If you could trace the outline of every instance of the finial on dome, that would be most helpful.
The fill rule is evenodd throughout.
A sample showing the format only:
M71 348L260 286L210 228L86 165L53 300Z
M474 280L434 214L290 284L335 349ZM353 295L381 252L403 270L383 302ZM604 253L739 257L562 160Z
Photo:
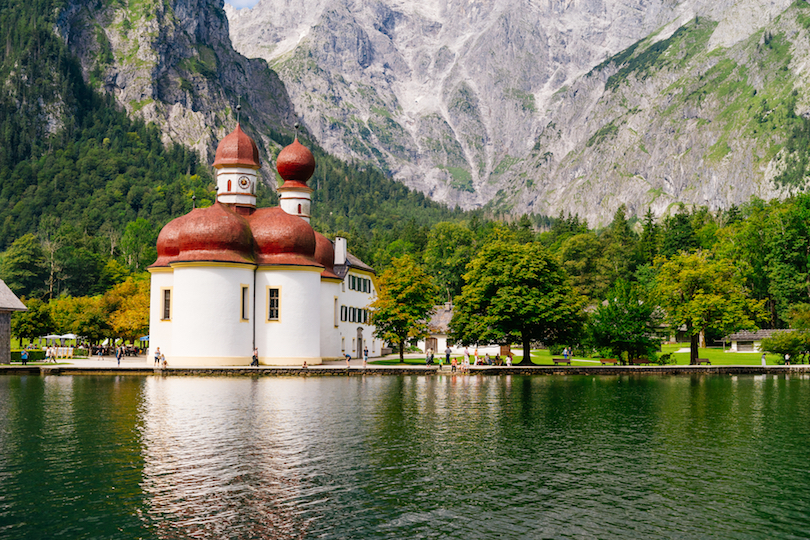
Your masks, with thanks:
M298 122L297 121L294 125L295 133L295 140L299 139L298 138L298 132L300 127L300 123Z

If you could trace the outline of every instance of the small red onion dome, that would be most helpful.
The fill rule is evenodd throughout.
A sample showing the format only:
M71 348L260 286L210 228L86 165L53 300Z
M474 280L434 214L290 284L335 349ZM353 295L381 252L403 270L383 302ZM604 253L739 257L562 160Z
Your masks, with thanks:
M292 265L321 267L314 258L316 247L316 240L314 231L308 223L299 217L288 214L279 207L272 207L259 209L248 218L256 245L257 263L261 265Z
M324 271L320 274L324 278L333 278L340 279L334 272L334 249L331 241L329 240L323 235L315 231L316 244L316 248L314 257L316 262L324 267Z
M254 140L242 131L241 127L238 123L234 131L221 140L217 148L215 159L213 165L216 169L226 166L241 166L256 169L260 168L259 152Z
M168 267L171 262L176 259L179 252L179 236L183 226L183 222L189 215L184 215L173 220L163 227L159 234L157 241L157 260L149 267Z
M250 226L246 219L217 202L212 207L195 209L184 217L177 238L178 253L171 262L227 262L253 264L255 260L253 249L253 241Z
M307 188L306 183L311 177L314 172L316 165L314 157L310 150L301 144L296 137L293 143L282 149L277 158L276 165L279 175L286 181L280 188Z

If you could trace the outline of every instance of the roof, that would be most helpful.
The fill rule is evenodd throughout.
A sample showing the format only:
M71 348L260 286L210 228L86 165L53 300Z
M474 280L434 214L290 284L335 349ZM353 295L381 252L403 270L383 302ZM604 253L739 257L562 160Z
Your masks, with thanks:
M334 265L334 273L341 279L345 278L351 268L366 271L376 275L376 273L373 268L366 264L351 253L347 253L347 260L346 264Z
M447 334L449 331L449 324L453 314L453 305L449 302L442 305L434 306L433 313L429 322L428 323L428 330L430 334Z
M256 169L260 168L259 152L254 140L247 135L238 123L235 130L220 141L216 151L213 167L220 168L227 166L241 166Z
M724 337L722 341L757 341L771 337L775 334L785 332L792 331L792 329L759 329L756 331L742 331L734 333Z
M2 280L0 280L0 312L17 311L27 311L27 308Z

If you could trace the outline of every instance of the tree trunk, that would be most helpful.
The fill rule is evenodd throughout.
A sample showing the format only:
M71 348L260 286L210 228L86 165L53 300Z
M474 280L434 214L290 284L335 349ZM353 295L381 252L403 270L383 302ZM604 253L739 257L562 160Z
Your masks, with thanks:
M699 354L698 355L699 343L699 334L690 333L690 365L696 365Z
M400 363L404 363L404 347L405 339L400 339L399 344L399 351Z
M518 365L533 365L530 354L530 346L531 342L527 332L523 331L521 335L523 347L523 357L521 361Z

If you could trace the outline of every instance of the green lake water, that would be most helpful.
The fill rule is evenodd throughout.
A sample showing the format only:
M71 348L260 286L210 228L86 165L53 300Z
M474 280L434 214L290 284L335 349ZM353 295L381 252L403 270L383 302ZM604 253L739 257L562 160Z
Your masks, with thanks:
M119 376L0 376L0 539L175 539L556 538L643 539L666 538L810 538L810 379L806 376L636 376L606 377L444 375L282 378Z

